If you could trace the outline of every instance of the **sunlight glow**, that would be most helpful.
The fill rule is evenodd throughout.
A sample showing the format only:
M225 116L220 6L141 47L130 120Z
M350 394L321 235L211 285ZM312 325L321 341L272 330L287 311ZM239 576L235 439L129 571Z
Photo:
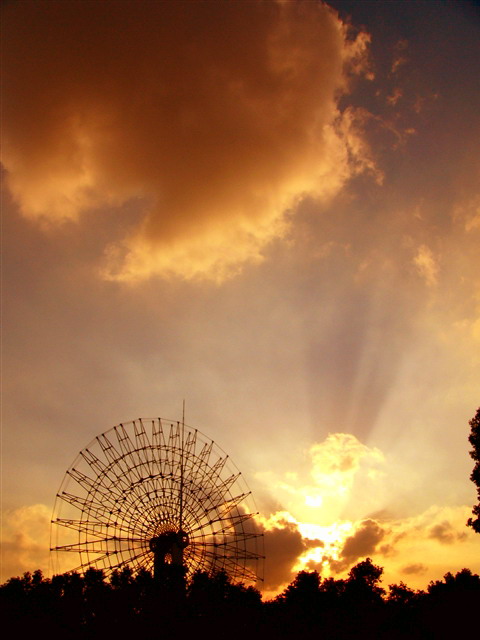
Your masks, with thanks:
M308 546L308 541L319 542L318 546L314 546L298 557L297 562L294 568L295 571L316 569L324 577L328 577L334 573L331 569L331 560L338 561L341 559L341 554L345 541L354 531L354 522L344 521L346 522L337 522L328 526L324 526L310 523L299 523L298 528Z

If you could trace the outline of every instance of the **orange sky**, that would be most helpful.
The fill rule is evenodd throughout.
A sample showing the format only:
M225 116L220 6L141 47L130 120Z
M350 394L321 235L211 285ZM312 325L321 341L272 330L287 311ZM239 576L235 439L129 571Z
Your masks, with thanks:
M480 197L479 186L480 17L473 3L283 2L107 2L13 2L3 5L3 358L3 524L2 579L39 567L48 570L49 524L55 493L76 454L99 432L142 415L179 419L185 397L188 422L219 443L242 470L255 495L266 537L265 592L276 593L303 566L339 577L366 555L385 568L385 585L402 580L415 588L466 566L479 573L479 538L464 526L476 494L469 477L473 464L468 454L468 422L480 404Z

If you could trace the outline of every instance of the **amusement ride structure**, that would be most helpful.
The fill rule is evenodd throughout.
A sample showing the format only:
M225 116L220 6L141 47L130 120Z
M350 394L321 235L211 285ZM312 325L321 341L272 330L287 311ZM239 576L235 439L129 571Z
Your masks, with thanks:
M240 473L222 450L198 431L178 422L156 418L136 420L116 426L98 436L81 451L66 474L56 498L52 520L51 550L54 556L55 573L68 570L84 572L91 567L103 570L107 576L115 570L128 566L135 574L144 569L152 571L156 579L175 568L188 580L198 570L212 575L223 570L233 582L256 583L262 579L263 557L263 538L256 525L253 499Z

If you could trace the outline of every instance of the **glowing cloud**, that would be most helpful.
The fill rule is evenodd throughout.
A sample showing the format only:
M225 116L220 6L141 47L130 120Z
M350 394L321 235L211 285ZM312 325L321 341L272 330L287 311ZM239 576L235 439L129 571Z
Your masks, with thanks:
M2 529L2 580L6 580L19 572L32 571L40 568L44 573L48 573L51 510L41 503L16 509L5 514Z
M438 264L433 253L429 247L425 245L421 245L418 249L417 253L414 259L414 263L417 269L419 274L425 281L428 286L432 287L436 285L438 281L438 275L439 269Z
M308 451L309 465L305 464L304 474L285 473L280 478L271 473L259 475L287 509L260 520L265 532L266 553L270 554L271 545L274 570L267 589L275 590L290 581L295 572L303 569L319 571L323 577L346 575L352 566L367 557L371 557L385 569L386 580L396 583L408 577L413 586L424 588L425 572L440 579L453 563L457 562L459 570L467 564L476 568L475 534L467 530L465 525L469 512L469 507L431 507L409 516L397 517L388 510L388 489L398 472L390 459L388 469L380 450L366 446L351 434L332 433L322 442L314 444ZM375 515L366 515L371 503L371 493L385 509ZM448 557L440 551L446 547L450 550ZM363 488L359 494L356 490L358 483ZM357 512L366 514L359 518ZM307 479L314 480L309 485Z
M375 462L383 462L383 455L377 448L370 448L363 444L353 434L336 433L328 435L324 442L312 445L310 452L312 460L312 468L311 475L319 486L328 486L337 487L339 492L343 493L352 483L355 473L359 470L361 461L365 459L369 459Z
M366 55L369 37L362 33L352 38L336 14L324 4L309 2L217 2L209 3L119 2L85 3L53 2L18 3L5 8L5 52L4 161L9 189L24 216L48 226L79 220L84 212L141 200L143 208L141 219L129 227L120 221L116 239L107 247L103 275L107 279L134 281L154 275L222 280L238 270L244 262L260 260L264 244L286 233L286 214L306 194L324 199L336 193L350 176L361 171L376 172L351 112L340 113L336 106L352 75L368 72Z
M466 565L473 566L475 571L478 564L475 533L466 530L465 519L468 513L468 506L453 508L432 507L412 517L379 521L373 518L363 520L338 522L328 528L315 525L297 525L302 534L305 550L297 559L295 570L317 570L325 577L346 575L352 566L366 557L371 557L385 569L386 581L397 582L408 577L409 584L417 588L425 588L425 572L439 580L453 566L459 570ZM449 546L449 554L445 554L440 547ZM318 538L322 538L322 545L318 544Z
M339 517L352 497L352 490L356 481L361 481L366 486L377 484L383 473L384 456L379 449L366 446L351 434L335 433L328 435L323 442L312 445L306 454L307 461L305 467L309 471L301 475L288 473L278 476L271 472L264 472L257 475L281 501L292 515L301 522L314 523L320 525L329 525ZM363 505L358 505L359 509L369 510L371 496L367 496Z

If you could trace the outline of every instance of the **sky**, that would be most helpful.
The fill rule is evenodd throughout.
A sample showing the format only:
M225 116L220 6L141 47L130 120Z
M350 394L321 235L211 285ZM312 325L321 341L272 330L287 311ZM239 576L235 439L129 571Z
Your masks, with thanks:
M265 530L265 596L277 594L303 568L340 578L367 556L384 568L384 586L402 581L416 589L464 567L480 573L480 537L465 525L477 496L470 477L469 423L480 403L480 15L474 2L285 2L281 1L63 2L25 1L3 3L2 174L2 581L28 570L49 570L50 521L56 492L75 457L94 437L117 424L141 417L181 418L185 399L185 422L220 444L242 471L259 509L258 526Z

